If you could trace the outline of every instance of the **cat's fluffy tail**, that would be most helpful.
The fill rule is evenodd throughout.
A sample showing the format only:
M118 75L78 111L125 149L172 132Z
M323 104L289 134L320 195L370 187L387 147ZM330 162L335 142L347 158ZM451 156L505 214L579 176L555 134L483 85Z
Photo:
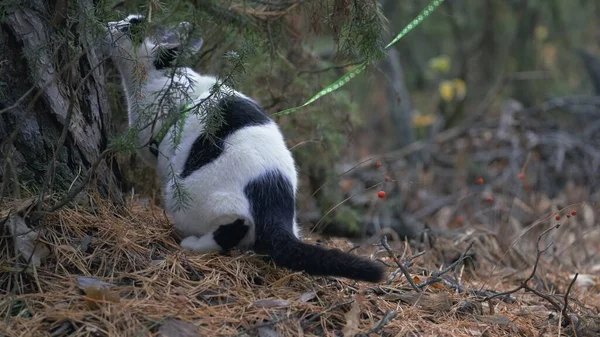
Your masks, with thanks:
M311 275L320 276L331 276L344 277L349 279L365 281L374 283L381 282L385 277L385 271L383 265L371 260L357 256L353 254L344 252L338 249L329 249L305 243L300 240L292 233L284 229L276 229L263 234L261 245L273 259L276 265L284 267L294 271L303 271Z

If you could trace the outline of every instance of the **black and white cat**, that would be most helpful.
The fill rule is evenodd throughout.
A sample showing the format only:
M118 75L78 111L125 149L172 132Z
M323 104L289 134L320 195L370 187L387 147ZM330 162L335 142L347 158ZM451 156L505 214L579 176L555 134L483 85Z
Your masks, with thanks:
M168 87L174 83L186 93L169 97L182 107L188 104L197 104L211 95L210 89L217 82L215 77L201 75L186 67L180 67L174 77L169 71L177 57L183 51L197 53L202 44L201 38L183 44L191 27L190 23L181 23L176 29L162 28L152 36L148 35L136 45L132 40L131 30L144 23L144 16L130 15L124 20L108 23L111 57L120 72L127 97L130 126L138 128L138 144L151 144L165 127L169 130L158 142L158 149L146 145L137 152L150 165L155 166L163 184L166 209L173 219L175 227L184 238L181 247L200 253L222 251L237 248L271 256L275 264L296 271L304 271L311 275L336 276L379 283L384 277L383 266L373 261L334 249L330 250L302 242L300 228L296 221L297 174L294 160L277 125L254 100L232 89L220 87L230 95L213 100L221 109L225 123L216 131L215 139L207 139L204 120L197 114L189 114L180 130L180 140L177 146L173 143L175 128L160 119L168 113L155 107L156 102ZM191 198L190 207L178 210L175 206L177 201L175 177ZM155 122L153 127L147 127L149 114Z

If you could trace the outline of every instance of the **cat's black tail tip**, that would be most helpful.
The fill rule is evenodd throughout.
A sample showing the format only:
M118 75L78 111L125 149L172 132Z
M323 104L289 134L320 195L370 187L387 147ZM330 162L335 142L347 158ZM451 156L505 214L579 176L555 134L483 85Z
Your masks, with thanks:
M302 271L314 276L329 276L342 277L358 281L364 281L372 283L378 283L384 280L386 276L386 269L384 265L376 261L337 249L327 249L323 247L313 245L302 242L295 237L290 233L281 232L277 233L269 233L272 235L268 251L271 256L277 265L288 268L295 271Z

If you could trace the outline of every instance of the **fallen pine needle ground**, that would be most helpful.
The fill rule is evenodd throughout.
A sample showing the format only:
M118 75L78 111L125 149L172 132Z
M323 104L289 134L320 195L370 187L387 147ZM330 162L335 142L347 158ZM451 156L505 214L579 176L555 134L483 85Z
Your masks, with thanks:
M180 249L169 222L160 209L132 201L124 210L118 211L98 201L93 212L79 208L64 208L46 217L41 242L48 250L39 265L27 268L22 257L16 257L13 238L6 229L0 241L0 335L9 336L307 336L600 336L600 296L597 265L578 265L579 261L554 258L552 254L568 243L554 242L555 249L540 257L535 274L528 282L528 286L562 306L568 289L567 318L547 300L529 291L521 291L491 299L484 298L518 287L530 275L535 259L535 240L519 243L508 253L499 247L494 235L472 229L455 238L439 238L431 244L370 240L357 249L349 240L308 238L309 242L338 248L378 260L388 265L389 280L377 285L334 278L314 277L277 268L266 258L248 253L233 252L228 255L212 254L200 255ZM599 231L592 231L586 238L587 249L598 251ZM412 279L410 284L399 265L408 271ZM569 288L575 272L579 273L578 280ZM21 201L13 201L13 209ZM541 248L548 242L542 239ZM433 275L438 282L430 282Z

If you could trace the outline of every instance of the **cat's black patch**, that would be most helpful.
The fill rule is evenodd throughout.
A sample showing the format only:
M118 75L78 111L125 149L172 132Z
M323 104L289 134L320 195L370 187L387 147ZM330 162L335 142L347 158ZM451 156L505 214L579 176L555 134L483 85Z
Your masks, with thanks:
M271 237L270 233L273 231L283 230L293 233L293 225L295 206L294 193L292 185L289 179L283 175L280 171L275 170L273 171L268 171L259 177L249 182L245 187L244 192L250 204L250 209L256 228L255 248L257 251L266 252L268 247L263 247L264 238Z
M262 108L255 103L242 97L234 96L230 96L220 100L217 105L221 110L224 122L211 140L205 134L201 134L195 141L192 146L180 177L185 178L195 171L210 163L220 156L224 149L225 139L234 132L248 126L265 125L271 121Z
M153 156L158 157L158 153L159 145L160 145L156 139L152 138L150 141L149 146L149 150Z
M384 279L385 275L383 266L373 261L336 249L328 249L324 247L304 243L295 236L293 232L295 201L293 187L289 179L279 171L269 171L248 183L243 191L250 202L250 209L255 225L255 234L254 251L260 254L268 254L277 265L296 271L304 271L312 275L340 276L356 280L363 280L371 282L379 282Z
M217 230L213 232L213 237L216 243L225 251L229 250L236 246L244 237L247 233L250 227L245 224L243 219L238 219L233 222L229 224L219 226Z
M163 48L157 48L156 52L156 56L153 63L157 70L161 70L169 67L173 65L180 51L180 47L170 48L171 49Z

